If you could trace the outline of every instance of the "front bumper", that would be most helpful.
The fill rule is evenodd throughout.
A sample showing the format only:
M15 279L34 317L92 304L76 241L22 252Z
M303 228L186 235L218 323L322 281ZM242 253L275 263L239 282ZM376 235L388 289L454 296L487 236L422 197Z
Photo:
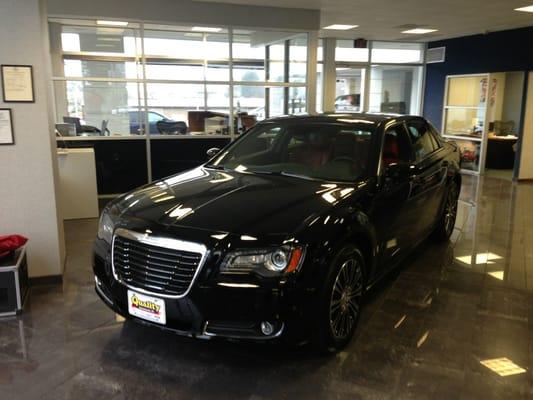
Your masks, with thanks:
M98 239L94 245L93 264L96 292L107 305L118 314L141 323L157 327L180 335L207 339L217 337L258 340L272 340L282 336L300 340L309 327L311 319L305 312L306 296L307 290L298 286L296 281L288 281L283 279L271 280L261 283L246 284L229 280L222 276L208 278L201 273L188 294L184 298L174 299L165 298L166 314L166 324L162 325L140 319L129 314L127 299L128 287L115 280L111 271L110 246ZM269 323L269 329L264 329L265 323ZM154 292L153 297L159 297Z

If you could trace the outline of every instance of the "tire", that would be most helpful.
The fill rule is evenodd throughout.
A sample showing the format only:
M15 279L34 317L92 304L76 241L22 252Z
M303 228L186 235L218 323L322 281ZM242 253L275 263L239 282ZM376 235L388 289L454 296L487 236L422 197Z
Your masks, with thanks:
M356 246L346 246L337 253L332 262L321 295L319 308L320 308L316 343L318 350L322 353L330 354L338 352L348 344L355 333L360 314L365 284L365 262L361 251Z
M437 241L442 242L448 241L453 231L457 215L459 192L458 185L452 181L447 192L442 212L440 216L433 234L434 239Z

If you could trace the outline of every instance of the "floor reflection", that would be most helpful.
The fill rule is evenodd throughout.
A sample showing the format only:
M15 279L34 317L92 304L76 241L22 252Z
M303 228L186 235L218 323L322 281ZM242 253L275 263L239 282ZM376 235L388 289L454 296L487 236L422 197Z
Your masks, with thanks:
M397 269L368 293L360 327L355 338L346 350L333 357L319 357L305 347L290 349L273 346L221 341L196 341L127 322L111 313L95 296L92 286L93 279L89 268L90 246L96 227L95 220L69 222L66 226L68 258L64 286L34 287L22 317L0 320L0 398L4 399L130 399L143 398L202 399L206 398L251 399L289 398L352 399L528 399L533 391L531 369L533 357L533 232L529 227L533 221L533 186L496 179L465 176L456 227L449 244L425 243Z

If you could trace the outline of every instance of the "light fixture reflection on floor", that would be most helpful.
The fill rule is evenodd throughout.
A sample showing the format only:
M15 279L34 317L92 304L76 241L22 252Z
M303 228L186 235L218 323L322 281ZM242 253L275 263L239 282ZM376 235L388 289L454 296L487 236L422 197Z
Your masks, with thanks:
M487 272L487 274L499 280L504 280L504 271L500 271L502 270L498 271Z
M429 335L429 331L426 331L420 338L417 343L417 348L420 348L426 341Z
M504 358L489 359L485 360L481 360L480 363L494 372L503 377L513 375L519 374L527 372L526 369L519 366L507 358L503 357Z
M475 259L475 265L482 264L493 264L493 261L503 259L503 257L491 252L484 253L480 253L476 254ZM473 255L467 255L463 256L454 257L459 261L470 266L473 260Z

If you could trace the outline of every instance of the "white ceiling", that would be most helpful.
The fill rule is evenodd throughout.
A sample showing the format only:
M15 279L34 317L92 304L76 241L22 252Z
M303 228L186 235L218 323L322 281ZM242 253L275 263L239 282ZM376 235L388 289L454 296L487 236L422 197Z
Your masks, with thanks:
M263 0L195 0L223 3L291 8L312 9L321 10L321 27L333 24L344 24L357 25L361 27L348 31L321 31L321 36L391 40L410 40L430 41L528 26L533 26L533 13L516 12L514 8L533 5L533 0L364 0L271 0L267 3ZM431 34L421 35L402 34L401 31L409 29L412 25L434 28L440 31Z

